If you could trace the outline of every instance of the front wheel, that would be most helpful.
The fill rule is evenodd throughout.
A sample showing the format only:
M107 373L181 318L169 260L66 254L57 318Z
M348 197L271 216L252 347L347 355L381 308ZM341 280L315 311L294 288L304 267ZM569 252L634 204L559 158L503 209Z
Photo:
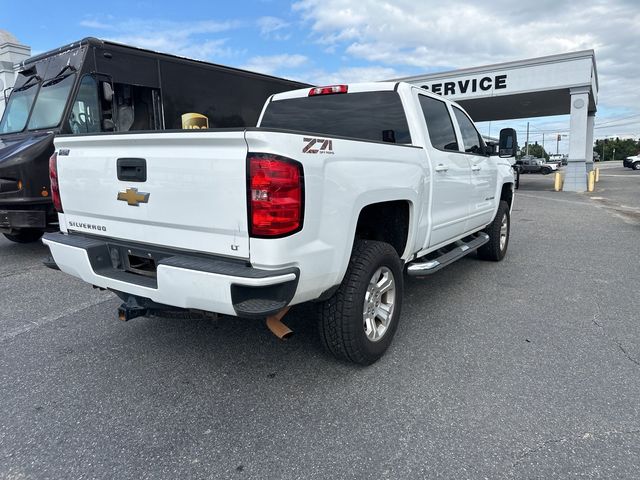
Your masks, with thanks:
M501 200L495 217L491 224L483 230L489 235L489 241L478 249L478 256L482 259L496 261L500 261L505 257L508 246L510 233L510 218L509 205L506 201Z
M551 173L551 169L547 168L543 168L541 171L541 172L543 175L547 175Z
M633 169L636 170L640 170L640 162L635 162L633 165Z
M22 229L15 232L11 234L5 233L4 236L9 240L13 242L25 244L34 242L40 239L43 235L44 231L36 229Z
M372 364L382 356L389 346L396 331L401 311L403 292L402 264L395 249L387 243L367 240L356 240L345 277L335 295L318 305L319 331L322 342L327 350L338 358L363 365Z

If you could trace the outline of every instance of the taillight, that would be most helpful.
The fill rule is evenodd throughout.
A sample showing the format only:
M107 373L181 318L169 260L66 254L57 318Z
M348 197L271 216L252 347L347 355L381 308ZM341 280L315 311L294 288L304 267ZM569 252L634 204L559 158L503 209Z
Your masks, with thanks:
M51 189L52 199L55 208L58 212L63 213L63 210L61 202L58 179L57 164L57 152L54 152L49 161L49 173Z
M303 214L303 172L301 164L288 158L275 155L250 153L248 157L248 199L249 207L250 235L256 237L274 237L283 236L294 233L302 228Z
M334 86L315 87L310 90L308 96L312 96L333 94L348 93L348 85L332 85Z

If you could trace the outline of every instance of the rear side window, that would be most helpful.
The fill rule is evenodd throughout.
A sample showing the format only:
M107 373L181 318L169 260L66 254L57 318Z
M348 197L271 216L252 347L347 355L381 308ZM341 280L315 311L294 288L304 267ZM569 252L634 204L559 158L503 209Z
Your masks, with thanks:
M458 145L452 121L445 102L429 97L423 95L419 95L419 99L425 119L431 143L433 147L441 150L451 150L458 151Z
M464 145L465 152L478 154L480 155L484 155L484 148L483 150L484 143L480 135L474 125L464 112L457 108L453 107L454 112L460 128Z
M382 141L401 144L411 144L411 139L408 125L398 92L386 91L325 95L272 101L267 105L260 127L287 129L312 132L328 136L344 136L365 140Z

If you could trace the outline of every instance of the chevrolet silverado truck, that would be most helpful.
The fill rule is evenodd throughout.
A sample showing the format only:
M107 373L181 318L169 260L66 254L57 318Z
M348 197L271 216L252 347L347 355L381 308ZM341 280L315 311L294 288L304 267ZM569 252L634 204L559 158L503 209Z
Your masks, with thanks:
M457 104L408 83L363 83L296 90L272 95L264 106L257 128L59 136L49 165L53 200L59 213L60 233L47 233L42 241L49 247L56 267L98 287L114 291L123 301L118 313L122 321L171 307L266 320L272 331L282 338L289 333L281 319L291 306L314 301L321 341L329 352L342 359L364 365L374 363L387 349L398 327L403 299L403 275L426 276L472 252L484 259L500 261L508 248L514 177L509 159L518 147L514 129L501 130L499 146L485 144L469 116Z

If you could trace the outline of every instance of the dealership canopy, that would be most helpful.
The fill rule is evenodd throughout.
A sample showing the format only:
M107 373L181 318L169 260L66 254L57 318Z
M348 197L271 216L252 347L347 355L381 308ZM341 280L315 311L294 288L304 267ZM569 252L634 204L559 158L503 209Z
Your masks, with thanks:
M399 79L419 86L460 103L475 121L488 121L570 114L569 163L566 168L564 189L572 191L586 191L586 172L593 168L592 148L594 119L597 107L598 81L594 50L581 51L433 74L408 77Z

